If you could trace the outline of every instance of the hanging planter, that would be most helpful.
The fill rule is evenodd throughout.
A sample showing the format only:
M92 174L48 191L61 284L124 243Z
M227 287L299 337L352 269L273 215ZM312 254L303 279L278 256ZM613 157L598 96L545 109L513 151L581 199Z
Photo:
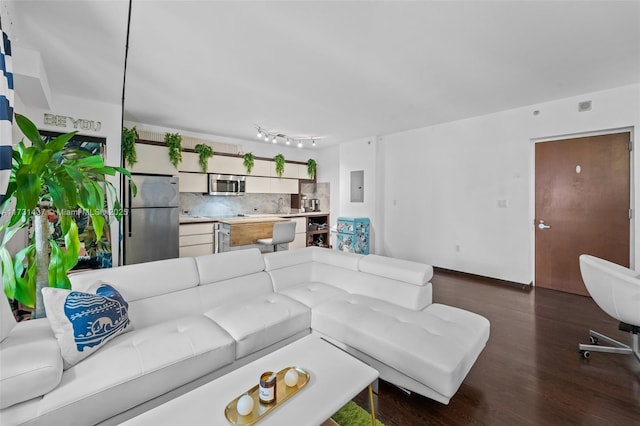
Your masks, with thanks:
M310 179L314 179L316 175L316 168L317 164L315 160L313 159L309 159L307 162L307 172Z
M131 167L137 162L137 158L135 142L139 137L135 126L130 129L123 127L122 132L122 154L124 159L127 164Z
M278 177L282 177L282 176L284 172L285 162L285 158L282 154L278 154L274 157L275 165L275 170Z
M208 159L212 157L214 154L212 147L206 144L197 144L194 148L195 152L199 154L199 162L201 169L203 173L207 173L208 169Z
M248 174L251 174L251 172L254 166L254 155L250 152L244 154L243 159L243 164L246 169Z
M165 133L165 142L169 148L169 158L171 162L176 169L178 168L178 164L182 161L182 146L181 142L182 138L180 134L178 133L173 134L169 133Z

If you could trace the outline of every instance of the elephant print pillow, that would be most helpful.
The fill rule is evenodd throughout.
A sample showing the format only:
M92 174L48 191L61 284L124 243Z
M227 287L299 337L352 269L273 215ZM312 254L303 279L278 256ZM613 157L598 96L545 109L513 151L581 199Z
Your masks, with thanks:
M64 370L69 368L96 351L116 336L131 329L128 314L128 304L116 289L108 284L97 282L84 292L74 291L48 287L42 289L43 299L48 320L59 344L64 362Z

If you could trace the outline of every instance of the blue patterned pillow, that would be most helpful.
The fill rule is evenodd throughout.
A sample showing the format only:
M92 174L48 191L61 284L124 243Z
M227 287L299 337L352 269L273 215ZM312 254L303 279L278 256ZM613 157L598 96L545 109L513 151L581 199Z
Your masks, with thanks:
M106 283L98 282L90 287L87 292L72 291L47 287L42 290L44 304L49 322L60 346L65 370L96 351L114 337L128 329L130 322L128 316L128 304L116 289Z

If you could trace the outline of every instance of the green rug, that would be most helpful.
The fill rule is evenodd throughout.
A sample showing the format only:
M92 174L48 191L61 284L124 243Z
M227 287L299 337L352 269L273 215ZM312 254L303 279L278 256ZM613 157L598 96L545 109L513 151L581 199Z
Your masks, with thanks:
M341 426L371 426L371 414L352 401L350 401L331 417L333 420ZM376 419L376 426L383 426L385 425Z

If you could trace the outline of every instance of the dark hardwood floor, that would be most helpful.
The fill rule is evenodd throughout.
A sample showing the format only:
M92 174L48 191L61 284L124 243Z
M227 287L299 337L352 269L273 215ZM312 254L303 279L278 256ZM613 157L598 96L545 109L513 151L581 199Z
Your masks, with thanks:
M539 288L533 289L496 282L488 279L445 271L437 271L433 278L434 302L463 308L484 316L491 321L491 335L485 349L449 404L445 405L415 394L409 396L390 384L380 381L377 417L387 426L433 425L640 425L640 363L632 356L592 352L590 359L583 359L578 351L578 343L588 343L588 329L593 329L628 344L630 334L617 330L618 323L598 308L591 298ZM367 395L364 391L355 400L360 405L368 408Z

